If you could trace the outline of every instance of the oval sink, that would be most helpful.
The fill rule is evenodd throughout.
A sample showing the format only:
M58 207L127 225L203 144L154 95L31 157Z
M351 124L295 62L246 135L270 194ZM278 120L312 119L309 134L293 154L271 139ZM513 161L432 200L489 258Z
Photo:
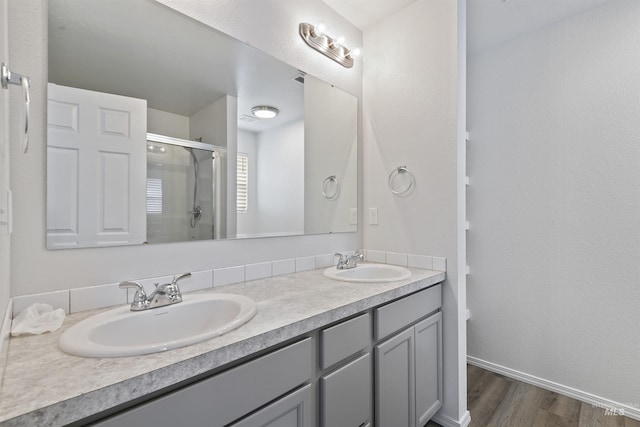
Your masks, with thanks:
M257 312L257 307L254 301L244 296L229 294L203 294L199 295L183 295L183 302L171 305L137 312L131 311L129 305L104 312L86 319L72 326L61 335L59 341L60 349L70 354L87 357L115 357L148 354L186 346L223 334L237 328L252 319Z
M327 277L336 280L352 282L388 282L407 279L411 276L411 272L407 269L399 266L384 264L366 263L368 264L361 264L354 268L350 269L339 270L335 267L331 267L326 269L323 274Z

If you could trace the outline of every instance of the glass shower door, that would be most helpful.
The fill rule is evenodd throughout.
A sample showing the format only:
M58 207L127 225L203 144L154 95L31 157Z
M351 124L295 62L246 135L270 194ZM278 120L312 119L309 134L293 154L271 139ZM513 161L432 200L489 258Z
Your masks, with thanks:
M147 146L147 239L149 243L163 243L181 241L214 239L215 234L214 226L215 222L215 152L207 150L157 142L148 141Z

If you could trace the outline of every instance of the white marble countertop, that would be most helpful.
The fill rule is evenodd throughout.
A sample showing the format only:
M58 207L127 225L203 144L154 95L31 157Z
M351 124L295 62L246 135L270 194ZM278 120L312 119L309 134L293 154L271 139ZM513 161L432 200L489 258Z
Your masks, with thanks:
M193 377L319 328L336 321L443 281L446 276L443 272L410 268L412 275L410 279L387 283L352 283L335 281L324 277L321 269L279 276L215 288L204 292L211 293L232 293L248 296L258 303L258 313L249 323L224 335L187 347L149 355L117 358L85 358L68 355L59 350L56 342L63 331L81 320L104 310L96 310L69 315L61 329L53 333L20 337L10 339L6 367L0 391L0 426L56 426L65 425Z

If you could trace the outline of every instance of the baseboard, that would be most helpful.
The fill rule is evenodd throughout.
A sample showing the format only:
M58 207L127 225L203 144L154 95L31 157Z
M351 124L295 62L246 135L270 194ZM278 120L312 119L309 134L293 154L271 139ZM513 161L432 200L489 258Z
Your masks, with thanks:
M4 371L6 363L8 348L11 326L13 306L12 303L13 300L10 298L4 312L4 315L1 323L0 324L0 388L4 377Z
M635 420L640 420L640 407L637 407L617 402L561 384L547 380L525 373L490 362L467 355L467 362L472 365L491 371L522 382L526 383L567 396L572 398L607 410L611 410L614 414L622 415Z
M445 415L439 413L434 416L432 420L437 423L444 427L466 427L470 424L471 420L469 411L466 411L460 420L455 420Z

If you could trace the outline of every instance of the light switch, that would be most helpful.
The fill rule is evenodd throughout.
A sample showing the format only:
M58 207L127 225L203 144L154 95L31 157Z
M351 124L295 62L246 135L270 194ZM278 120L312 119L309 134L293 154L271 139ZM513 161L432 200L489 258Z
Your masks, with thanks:
M358 221L358 219L357 208L351 208L350 213L350 224L353 225L357 225Z
M378 223L378 208L369 208L369 224L372 225L377 225Z

